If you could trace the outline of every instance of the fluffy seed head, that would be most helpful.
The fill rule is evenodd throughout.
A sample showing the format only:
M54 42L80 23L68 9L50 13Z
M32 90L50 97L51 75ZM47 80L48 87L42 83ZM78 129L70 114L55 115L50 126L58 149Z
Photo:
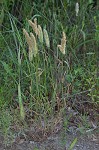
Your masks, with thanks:
M40 42L43 43L43 33L42 29L40 25L38 25L38 37Z
M46 29L43 30L45 42L47 47L50 48L50 43L48 33Z
M76 16L78 16L79 10L79 3L77 2L75 6Z
M31 41L32 39L33 49L33 54L35 58L37 54L38 53L38 49L36 39L34 35L32 34L34 33L30 33Z
M32 34L34 33L30 33L30 37L29 35L25 29L23 29L23 32L25 36L29 49L29 61L31 62L33 59L33 54L35 58L38 51L36 40L34 35Z
M30 47L31 45L31 39L28 33L25 29L23 29L23 33L25 36L27 42Z
M34 24L31 20L28 20L29 25L31 26L37 37L38 34L37 23L36 17L34 20Z
M34 23L37 27L37 18L34 19Z
M66 41L66 36L64 32L63 31L63 36L61 40L61 45L59 45L57 46L64 55L65 53Z
M32 62L33 58L33 47L29 47L29 61Z

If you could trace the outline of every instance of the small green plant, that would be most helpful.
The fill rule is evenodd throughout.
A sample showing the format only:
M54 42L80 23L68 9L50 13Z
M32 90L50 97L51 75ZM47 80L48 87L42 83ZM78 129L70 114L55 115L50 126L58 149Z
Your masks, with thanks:
M77 138L75 138L68 149L69 150L73 150L74 147L77 142Z
M5 110L4 112L3 108L1 111L0 109L0 115L1 113L0 118L0 129L2 129L2 132L4 136L5 140L5 144L8 144L10 141L12 137L11 129L10 129L13 118L12 117L10 114L9 110Z
M34 150L40 150L38 148L34 148Z

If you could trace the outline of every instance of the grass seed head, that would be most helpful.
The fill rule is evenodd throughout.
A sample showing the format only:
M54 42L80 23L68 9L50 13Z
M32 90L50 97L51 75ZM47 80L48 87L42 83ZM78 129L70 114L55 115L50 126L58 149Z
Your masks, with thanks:
M40 42L43 43L43 33L42 29L40 25L38 25L38 37Z
M34 23L37 27L37 18L34 19Z
M78 16L79 10L79 3L77 2L75 6L76 16Z
M63 53L61 54L65 54L66 41L66 36L64 32L63 31L63 36L61 40L61 45L56 46L60 49L60 51Z
M33 46L33 54L35 58L38 52L38 49L36 39L33 33L30 33L31 38Z
M29 47L29 61L32 62L33 58L33 47Z
M33 59L33 43L31 38L28 33L24 28L23 31L23 32L25 36L29 49L29 61L32 61Z
M37 22L36 17L34 20L34 24L31 20L28 20L29 25L31 26L37 37L38 33Z
M45 42L47 47L50 48L50 43L48 33L46 29L43 30Z
M25 29L23 29L23 33L25 36L27 42L30 47L31 45L31 39L28 33Z

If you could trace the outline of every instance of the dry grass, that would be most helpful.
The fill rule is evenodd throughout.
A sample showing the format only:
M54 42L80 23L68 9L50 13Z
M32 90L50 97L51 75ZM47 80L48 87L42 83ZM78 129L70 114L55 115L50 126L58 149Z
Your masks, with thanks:
M61 40L61 45L56 46L60 49L60 51L63 53L61 54L65 54L66 41L66 36L64 32L63 31L63 36Z

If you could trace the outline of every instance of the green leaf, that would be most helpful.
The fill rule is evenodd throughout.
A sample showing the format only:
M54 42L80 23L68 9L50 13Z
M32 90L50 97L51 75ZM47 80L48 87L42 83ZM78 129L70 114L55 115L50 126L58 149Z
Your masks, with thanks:
M24 109L22 101L21 92L20 82L19 81L18 88L18 93L19 103L20 111L20 115L22 119L23 121L25 117L25 115Z
M71 144L68 150L72 150L75 145L77 141L77 138L75 138L73 142Z

